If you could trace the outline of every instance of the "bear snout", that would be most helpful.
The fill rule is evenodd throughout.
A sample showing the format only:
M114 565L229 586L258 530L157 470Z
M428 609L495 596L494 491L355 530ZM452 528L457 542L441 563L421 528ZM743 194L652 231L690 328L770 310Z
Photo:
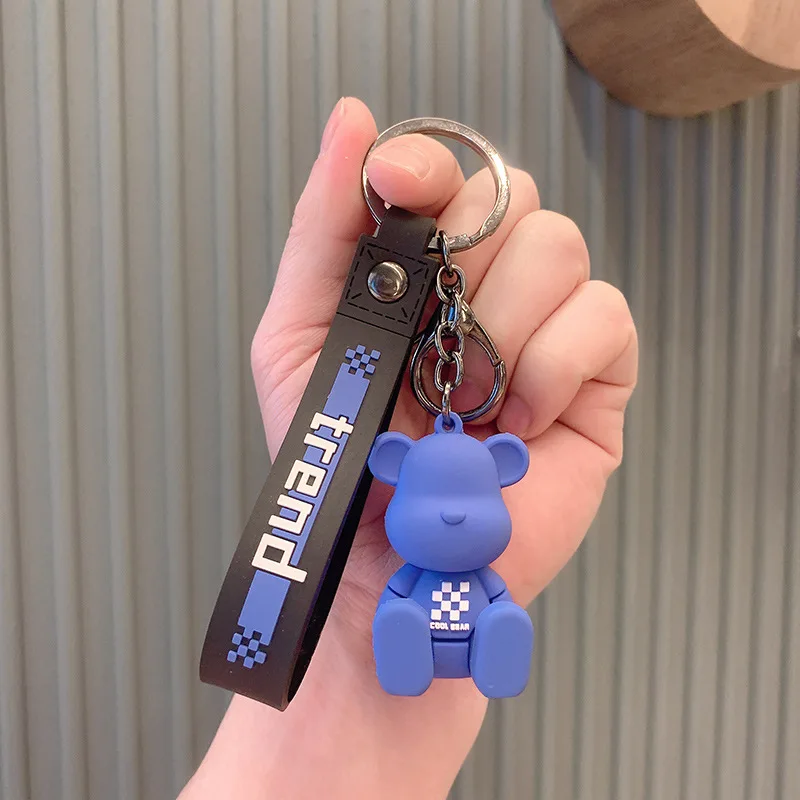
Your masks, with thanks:
M444 510L440 512L441 520L450 525L456 525L462 522L466 518L466 513L462 511L450 510L448 511Z

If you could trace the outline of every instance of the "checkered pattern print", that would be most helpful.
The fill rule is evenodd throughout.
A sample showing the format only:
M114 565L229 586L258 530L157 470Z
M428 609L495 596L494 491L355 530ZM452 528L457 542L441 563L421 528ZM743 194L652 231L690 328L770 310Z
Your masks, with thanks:
M436 621L447 619L451 621L460 621L461 612L469 612L470 601L464 598L470 591L470 581L460 581L458 590L453 590L453 583L448 581L442 581L440 590L432 590L431 600L439 606L432 607L430 613L431 620Z
M266 651L266 643L261 641L261 633L258 631L249 631L239 626L239 631L233 635L232 642L234 649L229 650L227 657L228 661L234 663L239 658L241 658L245 667L251 669L255 663L262 664L265 662L267 656Z
M350 362L348 369L348 373L358 375L362 377L366 375L372 375L375 371L375 365L370 362L377 361L380 357L380 351L374 350L368 353L364 345L358 345L356 349L347 349L345 356Z

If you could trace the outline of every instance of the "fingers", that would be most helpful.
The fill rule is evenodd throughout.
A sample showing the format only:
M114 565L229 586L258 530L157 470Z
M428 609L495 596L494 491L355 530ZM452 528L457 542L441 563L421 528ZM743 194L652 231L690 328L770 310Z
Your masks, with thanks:
M475 295L493 260L517 224L523 217L539 208L539 195L534 181L528 173L518 169L509 168L510 192L510 203L506 214L495 233L473 248L454 254L453 261L464 270L467 278L467 296L468 302ZM492 209L495 201L495 185L488 169L482 169L470 178L442 212L438 219L439 228L454 236L461 233L472 233L478 229Z
M452 153L440 143L426 136L411 134L388 142L377 149L367 162L367 173L374 188L383 199L418 213L436 217L438 227L453 235L477 230L493 208L496 192L493 179L488 169L481 170L465 182L461 169ZM507 213L495 233L476 247L454 255L454 260L468 275L468 298L474 294L489 265L514 227L523 216L539 208L539 196L534 182L529 173L509 167L511 195Z
M529 440L539 436L557 420L599 447L610 456L612 470L621 459L622 413L635 384L637 371L637 344L635 328L625 298L615 287L601 281L589 281L580 284L570 296L530 337L520 353L510 387L509 395L498 417L498 427Z
M582 283L529 340L521 353L512 385L512 393L498 419L498 428L527 436L530 459L528 474L531 480L509 488L505 497L513 519L525 521L496 565L517 601L527 605L557 574L578 547L600 505L609 475L621 461L624 411L636 381L637 363L636 332L625 301L619 290L598 280ZM548 500L531 508L531 492Z
M557 422L529 445L530 459L528 475L535 476L533 491L530 483L522 482L505 490L505 500L516 526L507 549L493 566L503 577L515 600L525 606L552 581L578 548L598 510L606 486L608 471L602 460L597 458L597 449L592 442ZM533 496L540 499L531 505Z
M580 284L589 279L589 256L583 238L574 222L560 214L543 210L527 214L516 225L494 259L475 295L471 306L477 318L489 333L506 363L508 374L513 375L519 355L528 339ZM474 346L468 352L465 384L455 396L456 409L475 407L487 396L494 377L487 358ZM498 406L484 421L492 419L500 411Z
M421 134L410 134L390 140L377 148L367 161L366 168L370 182L380 197L390 203L425 216L437 217L464 184L464 177L455 156L442 143Z

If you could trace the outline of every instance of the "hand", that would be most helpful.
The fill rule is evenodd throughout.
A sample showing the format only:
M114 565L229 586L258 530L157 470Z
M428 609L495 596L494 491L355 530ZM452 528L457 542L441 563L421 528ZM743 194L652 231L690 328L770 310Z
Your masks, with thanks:
M512 541L495 566L517 602L525 606L552 580L578 547L598 508L607 480L621 460L624 411L637 377L637 338L623 294L606 283L589 280L589 256L577 227L566 217L541 209L534 181L525 172L511 170L511 204L505 219L493 237L454 258L467 275L467 299L506 361L510 381L507 397L492 419L469 431L480 437L499 431L515 432L528 443L531 464L526 477L504 493L513 519ZM387 544L382 519L390 491L374 484L338 594L306 678L290 707L282 713L236 695L200 770L185 791L185 797L288 798L444 798L478 732L487 704L470 680L439 680L419 699L385 695L376 681L371 645L371 624L379 594L401 562ZM340 100L327 124L319 155L297 207L270 302L253 341L252 366L270 452L276 454L310 376L338 302L358 236L374 229L359 188L362 158L378 133L369 111L359 100ZM439 227L453 234L475 230L494 202L494 184L485 169L466 182L455 159L442 143L414 134L384 144L371 158L367 170L374 188L387 202L437 218ZM432 418L418 404L405 381L391 427L417 438L432 430ZM480 401L491 378L479 356L467 360L467 381L453 396L456 410Z

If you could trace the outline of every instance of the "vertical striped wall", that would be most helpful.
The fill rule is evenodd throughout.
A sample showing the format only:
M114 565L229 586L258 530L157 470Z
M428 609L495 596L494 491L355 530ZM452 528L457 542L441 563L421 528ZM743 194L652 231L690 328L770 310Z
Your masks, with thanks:
M206 747L226 702L221 692L197 683L196 666L204 629L225 566L268 465L248 368L249 341L266 300L293 206L314 156L324 119L341 93L360 95L383 125L422 113L449 116L475 126L536 177L545 205L572 215L586 233L596 273L625 289L641 330L642 380L628 417L626 462L577 558L532 607L539 638L532 683L522 700L493 705L481 738L452 793L459 800L793 800L800 795L800 273L798 186L800 95L796 86L705 118L682 122L651 119L611 101L566 55L545 0L3 0L0 10L0 796L5 800L157 800L175 795Z

